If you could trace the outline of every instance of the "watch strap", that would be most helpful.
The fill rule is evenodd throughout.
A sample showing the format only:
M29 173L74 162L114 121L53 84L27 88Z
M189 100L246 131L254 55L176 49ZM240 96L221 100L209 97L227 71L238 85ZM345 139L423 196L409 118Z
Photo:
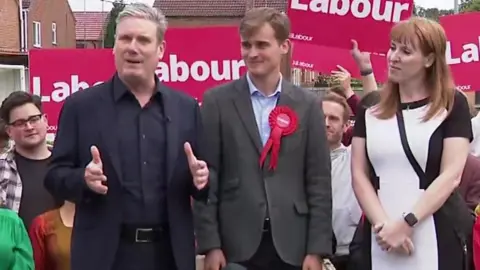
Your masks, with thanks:
M361 76L367 76L373 73L373 69L370 68L370 69L361 70L360 73Z

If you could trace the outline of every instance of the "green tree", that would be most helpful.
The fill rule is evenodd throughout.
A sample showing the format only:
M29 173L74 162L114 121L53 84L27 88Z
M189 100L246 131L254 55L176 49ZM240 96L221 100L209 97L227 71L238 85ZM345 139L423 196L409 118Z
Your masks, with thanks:
M454 9L448 10L440 10L436 8L427 8L427 9L420 6L415 6L414 9L414 15L417 16L426 18L438 21L440 16L442 16L449 15L454 13Z
M480 11L480 0L464 0L460 5L460 11L463 12L469 12Z
M105 35L104 40L104 47L107 48L113 48L115 41L116 24L116 20L120 12L124 9L125 5L124 0L115 0L113 3L113 7L108 16L108 23L106 27Z

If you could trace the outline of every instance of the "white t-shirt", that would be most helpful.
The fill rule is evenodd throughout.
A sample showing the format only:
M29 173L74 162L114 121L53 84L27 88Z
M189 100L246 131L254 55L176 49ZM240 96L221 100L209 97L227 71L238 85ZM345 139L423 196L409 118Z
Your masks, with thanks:
M349 255L349 246L353 238L357 226L360 220L362 212L356 198L352 187L351 164L351 148L343 146L343 145L331 152L331 160L332 192L332 224L337 243L336 255Z
M473 139L470 145L470 150L471 154L477 157L480 157L480 111L475 117L471 119L472 128L473 134Z

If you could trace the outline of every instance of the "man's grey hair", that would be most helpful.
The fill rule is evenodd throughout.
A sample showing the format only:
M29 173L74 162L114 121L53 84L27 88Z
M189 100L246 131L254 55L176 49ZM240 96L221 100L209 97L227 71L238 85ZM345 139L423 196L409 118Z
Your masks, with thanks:
M128 18L133 18L144 19L153 22L157 25L157 36L159 41L163 41L167 27L167 20L165 16L161 10L151 7L146 4L142 3L133 3L131 4L127 4L123 10L119 14L116 20L117 25L122 19Z

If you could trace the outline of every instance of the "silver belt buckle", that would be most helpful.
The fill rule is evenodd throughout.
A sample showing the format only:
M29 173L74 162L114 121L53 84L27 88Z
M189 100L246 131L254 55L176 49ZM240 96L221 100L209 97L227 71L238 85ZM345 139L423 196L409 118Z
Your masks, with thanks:
M136 229L135 236L135 242L138 243L148 243L152 241L149 240L143 240L139 239L139 233L142 232L150 232L154 230L151 228L138 228L140 229Z

